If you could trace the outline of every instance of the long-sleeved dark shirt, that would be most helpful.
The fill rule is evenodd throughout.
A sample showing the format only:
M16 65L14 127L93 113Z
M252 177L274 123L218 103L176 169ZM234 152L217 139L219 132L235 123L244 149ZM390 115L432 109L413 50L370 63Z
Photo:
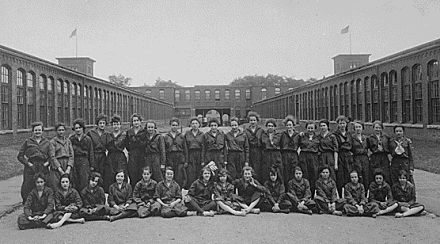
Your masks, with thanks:
M204 134L205 152L212 151L212 150L217 151L223 151L224 155L226 155L226 149L227 149L225 145L225 134L221 131L219 129L215 135L210 131L209 131Z
M117 152L123 152L125 148L125 142L124 144L127 134L124 132L120 132L116 137L113 133L109 133L109 140L107 144L107 150L110 152L108 153Z
M132 202L132 198L133 194L132 193L132 189L131 185L125 182L122 183L121 188L118 187L118 183L116 182L111 185L110 184L109 191L108 200L109 206L113 207L115 205L127 204L131 204Z
M265 182L264 186L268 191L269 194L267 196L268 200L273 204L278 203L278 204L285 200L286 194L285 187L283 183L279 180L273 182L270 180L269 180Z
M124 145L129 152L133 150L145 150L146 144L146 130L142 128L139 129L137 133L136 134L134 128L130 128L125 132L126 136L124 141Z
M388 203L393 201L393 198L391 188L389 184L385 182L384 183L380 185L375 182L372 182L369 187L369 202L386 202Z
M303 178L299 181L294 178L288 182L288 189L287 194L290 199L296 202L306 201L311 199L311 191L310 184L308 180Z
M336 137L338 145L338 151L346 151L350 152L352 148L352 134L349 132L345 132L345 136L340 130L337 130L334 132L333 133Z
M104 189L102 187L98 186L92 189L92 188L88 186L81 191L81 195L83 202L83 207L88 208L94 208L98 206L99 205L105 205L105 199L106 201Z
M252 197L254 193L258 192L263 194L267 194L268 190L263 186L255 179L254 180L256 186L251 185L250 183L246 182L244 178L241 178L234 181L235 188L239 190L238 191L239 196L243 198L246 202L251 202Z
M408 181L407 181L406 185L402 188L399 182L393 185L392 190L392 194L395 200L399 202L405 202L411 205L415 203L416 203L416 197L415 188L413 184Z
M328 203L332 203L336 201L337 199L336 183L333 179L329 178L328 179L326 183L321 177L319 177L315 184L315 187L317 195L318 196L324 199L324 201Z
M165 149L167 153L172 152L182 152L186 154L187 152L187 145L185 142L184 134L179 132L176 132L176 134L174 138L170 131L164 135L165 147Z
M21 147L17 156L17 158L23 165L27 165L28 161L32 162L33 160L44 161L48 161L50 158L50 142L47 138L42 137L39 143L37 141L34 137L30 137L24 141Z
M409 160L409 168L410 170L414 170L414 162L412 152L412 144L411 140L405 137L404 136L401 140L394 138L389 141L389 150L393 158L400 158L398 157L410 159ZM403 152L399 152L398 147L400 143L402 150L403 148Z
M363 185L364 184L359 183L355 184L351 182L350 182L345 185L344 190L344 196L348 203L352 205L357 205L355 204L361 205L365 205L367 201L366 197L365 196L365 189Z
M230 132L226 133L225 138L228 151L235 152L244 152L245 156L245 162L249 162L249 143L247 135L243 132L238 132L237 136L234 136L234 134L231 130Z
M37 215L48 214L52 212L53 212L55 204L54 198L54 194L51 188L47 187L44 187L41 197L39 197L38 192L36 188L33 189L28 196L24 205L24 213L26 217Z
M107 151L108 144L111 140L111 136L110 133L105 131L104 131L100 136L98 130L100 130L96 128L91 130L86 134L92 139L92 141L95 153L105 153L106 149Z
M154 195L156 190L157 182L150 178L148 181L143 180L143 179L136 183L133 193L133 201L138 205L144 203L150 202L151 204L154 203Z
M336 136L330 132L328 132L324 137L321 133L319 136L320 140L319 147L319 151L323 153L326 152L338 152L339 148L338 142Z
M299 146L301 150L301 152L309 152L318 153L319 149L320 141L320 137L316 134L314 133L312 134L308 132L307 132L303 134L305 135L299 137Z
M203 181L204 180L198 179L192 183L188 192L188 195L196 200L196 202L201 202L210 201L212 200L212 196L214 193L214 182L210 181L205 185Z
M178 199L182 199L181 190L180 185L179 187L178 183L173 180L168 187L165 181L161 181L156 187L156 190L154 195L154 199L161 199L162 202L166 204L170 203L177 200Z
M78 157L80 156L87 157L89 161L91 167L95 167L96 169L97 165L95 164L94 155L94 151L92 141L90 137L85 135L83 135L80 140L76 135L72 135L71 134L70 139L72 143L72 147L74 152L74 157Z
M368 150L367 137L363 134L361 134L361 139L355 134L353 134L352 137L352 147L351 152L352 150L353 155L366 155L368 154Z
M61 141L58 137L54 137L54 138L50 140L50 151L51 163L51 167L53 170L57 170L61 165L58 160L60 158L68 158L68 166L74 167L74 154L72 144L70 140L71 139L65 138Z
M272 133L268 133L266 130L262 135L261 140L261 144L263 148L263 150L279 150L281 149L280 145L281 141L281 133L279 133L275 131Z
M236 199L236 194L235 196L234 189L235 189L234 185L228 182L227 182L223 185L224 184L220 182L215 184L215 188L214 192L215 196L215 200L231 201L232 200Z
M55 194L55 209L59 211L64 211L65 207L70 206L68 205L75 206L79 209L83 206L83 203L79 193L73 188L69 188L66 195L63 194L62 190L57 190Z
M373 154L378 153L389 153L389 142L390 138L387 134L382 132L379 137L374 134L374 133L367 137L367 144L369 149Z
M294 131L292 136L289 135L288 130L286 130L282 132L281 137L280 148L281 146L281 151L297 151L299 146L299 141L300 137L298 132Z
M249 145L251 148L254 147L261 147L261 137L264 131L261 127L257 126L255 129L255 131L252 131L251 127L246 128L245 131L249 141Z

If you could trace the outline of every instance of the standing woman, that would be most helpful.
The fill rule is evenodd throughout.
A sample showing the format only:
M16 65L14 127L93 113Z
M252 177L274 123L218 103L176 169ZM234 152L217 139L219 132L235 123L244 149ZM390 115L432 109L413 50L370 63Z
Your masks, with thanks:
M390 182L390 162L388 157L389 151L389 146L390 138L387 134L383 132L383 125L381 121L374 121L373 124L374 133L370 135L367 139L367 143L368 147L372 154L370 156L370 169L369 176L372 180L373 173L376 169L380 168L384 173L384 178L386 182Z
M226 167L227 171L231 174L232 179L236 179L241 177L242 173L242 168L249 165L249 143L248 138L245 132L240 131L239 126L239 121L237 117L232 117L230 121L231 125L231 131L227 132L225 137L226 141L227 153L227 163Z
M146 131L143 129L141 124L142 120L142 116L138 113L134 113L131 117L131 128L127 130L125 140L123 143L128 151L128 155L129 159L128 164L128 175L130 179L130 184L133 188L140 179L141 181L141 176L142 168L146 165L145 160L145 156L146 136L145 138Z
M284 173L283 171L284 180L284 184L286 188L289 182L294 176L294 168L298 166L299 160L298 154L299 140L299 134L294 128L295 124L295 119L291 114L285 118L283 122L287 129L282 133L281 138L281 150Z
M186 170L188 166L187 162L186 162L188 150L187 149L187 145L185 142L184 134L178 131L180 124L179 119L174 117L170 121L171 130L164 136L166 156L166 166L170 166L175 169L176 173L175 181L181 186L185 186L187 183L187 177Z
M370 162L369 161L368 152L367 137L363 133L364 127L364 123L360 121L354 121L354 133L352 136L352 143L353 163L353 169L359 172L360 182L365 185L363 186L367 189L372 181L369 174L369 166Z
M190 120L191 131L186 132L184 136L188 151L187 156L186 163L188 164L186 168L187 172L187 182L186 186L182 186L182 188L189 189L189 188L193 181L195 181L200 172L205 161L204 160L204 134L199 129L200 125L200 121L195 117Z
M66 174L71 175L71 172L74 165L74 154L72 144L69 138L65 137L65 125L62 123L58 123L55 128L56 132L56 136L50 140L50 155L51 159L50 176L49 186L51 187L53 191L57 191L59 184L61 175Z
M21 188L21 194L24 204L29 194L34 187L35 186L35 182L33 178L35 174L39 173L43 173L47 177L49 172L50 150L50 141L42 136L43 130L43 124L40 122L35 122L31 124L32 130L32 136L24 141L18 153L17 158L24 166L23 178L23 182Z
M300 150L299 159L300 168L304 174L304 178L308 180L310 184L311 193L313 197L315 190L315 183L318 178L319 160L319 155L318 157L319 150L319 146L320 142L319 137L315 132L316 128L316 123L308 121L305 126L307 130L305 133L301 133L299 139L299 146Z
M89 176L91 172L91 166L94 165L94 153L92 141L90 137L84 134L85 128L84 120L80 118L74 120L73 125L75 134L70 136L70 141L71 139L74 155L74 164L72 177L72 181L73 185L76 189L80 191L88 186L88 182Z
M282 182L284 182L284 178L282 174L283 168L281 154L280 150L281 134L276 132L275 127L276 129L276 119L271 118L266 121L265 125L268 129L262 134L261 141L263 148L262 159L261 164L262 162L262 173L261 177L263 181L261 182L266 182L269 178L269 173L271 167L275 166L279 172L278 171L278 176Z
M165 168L166 157L165 146L164 138L156 131L157 127L155 122L151 121L147 121L146 126L146 157L146 162L148 167L149 165L152 170L152 178L157 182L163 181L163 176L162 172Z
M112 125L113 131L109 135L109 140L107 145L108 153L105 163L103 179L103 188L107 193L110 185L114 182L114 175L117 170L122 169L126 173L128 172L127 159L124 152L125 147L124 143L125 141L126 133L121 132L121 117L118 115L114 115L111 119L110 124ZM128 180L126 176L125 181Z
M245 131L249 141L249 161L250 165L255 171L255 176L260 182L264 182L261 177L261 165L262 149L261 138L264 131L261 127L258 126L258 122L260 121L260 117L255 111L250 111L247 117L250 125Z
M204 141L205 147L204 145L205 150L204 161L205 164L201 166L203 166L211 162L211 161L215 162L217 166L220 170L226 167L227 148L225 144L225 134L220 130L218 128L220 124L219 120L216 118L211 118L208 123L210 130L204 134ZM196 173L200 173L199 171Z
M330 177L336 182L336 172L334 172L338 170L338 144L336 136L329 131L329 121L326 119L322 119L319 123L321 129L320 138L319 150L320 154L320 166L328 165L330 172Z
M404 169L407 173L406 178L414 185L413 175L414 169L414 162L412 152L412 141L408 138L404 136L404 127L401 125L395 125L394 128L395 137L389 142L390 148L390 152L392 157L391 164L391 184L393 185L399 182L399 172Z
M104 175L104 171L106 156L108 152L107 147L111 139L110 133L106 132L105 130L108 120L107 116L103 114L99 114L95 120L96 128L90 130L87 134L92 140L94 151L94 163L91 168L92 171L96 171L102 175Z
M353 169L353 158L351 150L352 150L352 134L347 129L349 121L345 116L342 115L337 117L336 121L338 125L338 129L333 133L336 137L338 145L338 168L336 173L336 177L337 189L341 197L342 195L342 189L346 184L350 182L350 173Z

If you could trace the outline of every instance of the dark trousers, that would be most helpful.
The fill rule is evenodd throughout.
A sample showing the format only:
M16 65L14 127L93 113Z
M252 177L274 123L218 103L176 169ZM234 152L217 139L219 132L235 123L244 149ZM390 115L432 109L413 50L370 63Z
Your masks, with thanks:
M88 157L84 156L75 156L74 160L73 175L73 180L75 189L79 192L81 192L84 188L88 186L89 182L90 168Z
M299 165L299 159L297 151L296 151L290 150L292 151L282 151L283 172L284 182L285 187L287 188L288 184L289 181L294 178L294 168Z
M303 176L304 178L309 180L311 189L311 193L313 197L315 190L315 183L318 178L319 174L319 171L318 173L320 163L319 162L318 153L312 152L306 152L302 151L299 156L300 166L303 172Z
M133 190L137 182L139 182L142 178L142 168L146 166L145 157L144 152L140 149L132 149L129 153L128 169L128 173L130 180L130 185L132 186Z
M342 189L345 185L346 183L350 182L350 172L352 171L353 167L353 158L350 152L348 151L340 151L338 155L338 169L336 173L336 179L337 189L340 197L341 195L342 197ZM359 171L357 175L360 175Z
M262 180L262 165L261 161L262 155L262 149L259 147L250 147L249 159L250 163L249 161L250 166L254 169L255 174L255 178L260 182L265 182L263 181Z

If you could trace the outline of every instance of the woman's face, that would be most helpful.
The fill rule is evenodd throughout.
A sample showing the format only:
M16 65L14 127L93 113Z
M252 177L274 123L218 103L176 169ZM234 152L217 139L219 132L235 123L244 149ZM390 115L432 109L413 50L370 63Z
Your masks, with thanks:
M381 175L376 175L375 178L375 182L380 185L383 183L383 176Z
M270 172L270 179L273 183L274 182L277 180L277 174L276 173Z
M60 137L64 137L65 131L65 127L63 126L59 126L57 130L57 136Z
M44 188L45 184L45 183L44 179L40 178L37 178L36 182L35 182L37 190L42 190Z
M246 170L243 172L243 176L245 180L246 181L250 181L250 180L252 177L252 172L250 170Z
M137 128L140 127L141 123L141 119L140 121L139 117L134 116L132 119L132 122L133 126Z
M297 180L301 180L303 176L303 175L302 171L296 170L295 171L295 177Z
M92 188L94 188L98 185L99 181L99 177L95 177L94 179L89 180L89 186Z
M357 123L354 124L355 130L355 131L357 134L361 134L363 131L363 126L361 124Z
M145 181L149 180L151 177L151 172L148 170L144 170L142 176Z
M209 181L211 177L211 172L208 170L204 170L203 173L203 178L205 181Z
M288 120L290 121L287 121L286 126L287 130L293 130L294 126L292 121Z
M126 175L122 172L118 172L120 173L116 174L116 182L120 184L123 183L125 176Z
M153 134L155 131L155 124L153 123L147 123L146 128L147 128L147 132L151 134Z
M226 174L224 175L220 175L219 178L220 182L225 183L227 180L227 175Z
M321 131L323 132L327 132L328 131L328 127L326 123L321 123L320 126Z
M397 137L399 137L399 138L403 136L404 134L403 128L401 127L396 127L394 131Z
M176 132L177 131L179 127L179 123L177 121L173 121L171 124L171 130L172 132Z
M37 138L42 136L43 127L41 126L35 126L33 130L33 134L36 138L37 136Z
M70 180L67 178L62 178L61 181L61 185L62 189L67 190L69 188L70 184Z
M218 130L218 124L215 122L211 122L210 124L210 128L212 132L217 132Z
M112 125L113 129L115 132L119 132L121 127L121 123L119 122L112 122Z
M174 174L175 173L171 170L166 170L166 172L165 176L166 180L170 181L173 180Z
M256 117L254 116L250 116L249 118L249 122L251 126L253 126L257 125L258 122Z
M346 130L347 125L346 121L342 120L340 120L338 124L339 128L344 131Z
M274 131L275 129L275 125L273 123L269 123L265 126L267 127L269 133L275 132Z
M238 125L237 121L231 121L231 130L234 132L238 131Z
M382 126L380 124L376 123L373 128L376 133L380 133L382 130Z
M79 136L83 134L84 132L83 128L78 124L75 124L74 127L75 134Z
M307 131L311 133L315 131L315 124L308 124L307 127Z
M405 174L401 174L403 175L400 175L398 181L399 179L400 184L404 185L405 183L406 185L407 179Z
M191 123L191 128L194 130L198 130L200 126L200 124L198 120L193 120Z
M359 180L358 175L356 172L352 172L350 175L351 182L355 184L357 184Z
M330 174L330 173L328 169L324 169L321 173L322 178L324 179L328 179Z
M100 120L98 123L98 127L100 130L104 130L106 125L106 121L104 120Z

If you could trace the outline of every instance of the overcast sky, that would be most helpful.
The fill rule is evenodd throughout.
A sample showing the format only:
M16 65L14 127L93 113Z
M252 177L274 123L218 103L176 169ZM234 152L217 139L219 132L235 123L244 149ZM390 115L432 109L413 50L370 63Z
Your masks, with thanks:
M304 79L311 77L319 78L333 74L332 57L342 53L349 53L349 34L341 35L341 29L349 25L352 39L352 53L371 53L370 61L417 45L440 38L440 1L436 0L311 0L281 1L255 0L249 1L231 0L227 1L203 0L194 1L184 0L173 1L133 0L2 0L0 4L0 44L54 62L56 57L75 56L75 37L69 38L73 30L77 28L78 56L88 56L95 60L95 76L106 79L112 74L121 74L133 78L132 86L147 84L152 85L158 76L166 80L170 79L184 86L199 84L227 84L237 77L256 74L265 75L269 73Z

